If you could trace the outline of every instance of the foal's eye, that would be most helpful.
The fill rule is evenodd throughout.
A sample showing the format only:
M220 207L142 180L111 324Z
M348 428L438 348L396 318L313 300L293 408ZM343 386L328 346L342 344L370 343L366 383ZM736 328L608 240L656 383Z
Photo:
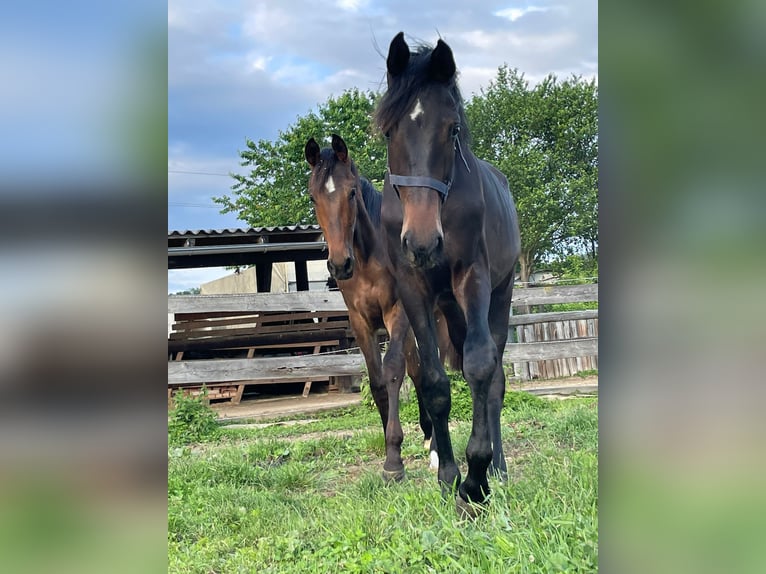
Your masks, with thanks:
M356 187L352 187L350 191L350 198L352 199L355 197L357 189Z
M387 140L391 139L390 138L390 131L386 131L384 134L384 138Z
M315 198L313 196L309 196L309 198L312 204L315 204L316 202Z

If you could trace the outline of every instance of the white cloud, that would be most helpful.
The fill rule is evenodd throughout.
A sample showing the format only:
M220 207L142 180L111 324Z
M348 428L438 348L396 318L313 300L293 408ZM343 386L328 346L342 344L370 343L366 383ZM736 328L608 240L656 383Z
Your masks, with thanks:
M464 99L468 100L475 94L479 94L482 88L487 88L489 84L497 75L498 68L483 67L477 66L465 66L460 69L460 73L458 81L461 93Z
M247 58L251 70L256 71L265 71L269 63L273 58L270 56L266 56L254 54L249 54Z
M361 8L365 7L369 4L368 0L339 0L337 3L338 6L343 9L353 11L357 11Z
M513 22L515 22L527 14L534 12L546 12L551 8L547 7L529 6L524 8L510 8L499 10L493 13L497 16L505 18Z

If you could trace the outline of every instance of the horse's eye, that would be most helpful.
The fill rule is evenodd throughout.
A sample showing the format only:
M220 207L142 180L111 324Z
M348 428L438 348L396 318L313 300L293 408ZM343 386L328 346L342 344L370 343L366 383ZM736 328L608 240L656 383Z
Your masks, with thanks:
M356 194L357 189L355 188L357 187L352 187L350 193L350 198L354 198Z
M387 140L391 139L390 138L390 131L386 131L384 134L384 138Z
M312 204L315 204L316 202L316 201L314 197L310 195L309 197Z
M457 138L461 130L461 125L459 124L454 124L452 128L452 136L453 138Z

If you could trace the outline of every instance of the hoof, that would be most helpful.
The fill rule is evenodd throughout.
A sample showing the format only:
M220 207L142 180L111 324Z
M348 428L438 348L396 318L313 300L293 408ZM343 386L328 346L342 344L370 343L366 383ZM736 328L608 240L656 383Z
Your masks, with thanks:
M455 499L456 511L459 518L473 520L477 518L477 516L483 512L484 506L480 504L471 502L464 500L460 494L458 494Z
M395 471L389 471L384 469L382 472L382 477L385 483L388 484L394 482L402 482L405 478L405 472L403 467L402 469Z

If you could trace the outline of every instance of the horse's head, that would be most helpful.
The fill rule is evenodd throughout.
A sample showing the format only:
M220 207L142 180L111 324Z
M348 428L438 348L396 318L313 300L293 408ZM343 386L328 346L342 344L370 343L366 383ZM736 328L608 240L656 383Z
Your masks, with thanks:
M455 174L456 152L460 144L461 130L465 130L465 118L460 94L456 82L456 67L452 52L446 43L439 39L435 48L422 47L412 55L401 31L391 42L387 59L387 71L388 89L376 110L376 121L388 140L389 182L396 191L402 204L403 218L401 242L405 255L414 265L426 268L433 266L442 254L444 237L441 222L441 207L448 195Z
M332 148L321 149L313 138L309 139L305 147L305 157L312 169L309 181L309 193L315 209L317 220L323 231L329 252L327 266L332 277L337 280L344 280L352 277L354 269L354 258L353 241L357 212L356 195L359 190L360 180L356 169L348 154L348 149L343 139L337 135L332 134Z

